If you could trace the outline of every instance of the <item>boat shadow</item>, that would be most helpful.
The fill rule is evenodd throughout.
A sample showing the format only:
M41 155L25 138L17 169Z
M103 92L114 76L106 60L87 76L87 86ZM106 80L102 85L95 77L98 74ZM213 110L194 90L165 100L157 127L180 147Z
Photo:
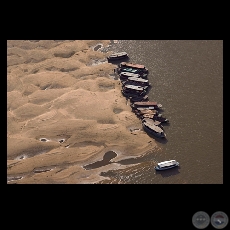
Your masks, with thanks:
M161 174L162 177L168 177L179 174L180 173L179 168L179 166L174 168L161 171L156 171L156 174Z
M89 170L97 168L98 168L112 163L114 163L109 161L117 156L117 154L115 152L111 151L107 152L104 155L103 160L97 161L93 163L86 165L83 166L84 169Z
M161 124L164 126L170 126L170 123L168 122L162 122Z

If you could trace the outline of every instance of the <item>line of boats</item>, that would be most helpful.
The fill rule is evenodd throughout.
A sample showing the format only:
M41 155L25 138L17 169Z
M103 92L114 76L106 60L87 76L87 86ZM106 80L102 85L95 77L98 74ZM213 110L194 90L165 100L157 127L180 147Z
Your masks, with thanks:
M143 65L133 63L129 62L120 62L116 70L119 76L122 86L122 93L126 98L130 100L130 105L134 113L141 119L143 128L149 134L159 138L165 138L166 136L162 124L170 122L169 120L162 116L163 115L158 112L162 109L162 105L154 101L150 101L147 94L152 86L149 82L147 78L148 74L148 69ZM175 160L171 160L158 163L154 168L157 170L163 170L179 166L179 163ZM117 60L129 57L126 52L121 52L119 53L115 53L106 58L110 61Z
M143 128L146 132L153 136L165 139L166 135L163 129L162 123L166 123L170 121L164 117L158 112L162 107L162 105L158 103L153 101L149 101L149 99L147 95L152 86L147 78L148 73L148 69L144 65L126 62L122 62L118 64L117 72L119 76L122 86L122 93L126 98L130 100L130 105L134 113L141 119ZM109 59L120 59L127 56L127 52L120 52L122 53L117 53L109 57Z

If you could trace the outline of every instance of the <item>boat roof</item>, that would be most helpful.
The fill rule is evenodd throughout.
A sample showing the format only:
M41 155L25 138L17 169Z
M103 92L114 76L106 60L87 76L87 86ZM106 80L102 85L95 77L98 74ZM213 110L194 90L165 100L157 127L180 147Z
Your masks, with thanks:
M145 66L143 65L131 63L125 62L121 62L121 64L120 62L121 66L125 66L135 68L141 69L145 69Z
M139 110L138 112L141 114L147 114L152 115L157 113L157 111L156 110L152 110L147 109L143 110Z
M137 78L141 75L133 73L129 72L122 72L119 74L131 77L135 77Z
M130 85L125 85L125 88L137 90L139 90L143 91L144 89L144 88L140 86Z
M122 68L123 73L125 71L126 71L134 73L138 73L140 71L137 69L132 68L128 67L125 67L127 68Z
M155 131L159 133L164 133L164 132L160 127L153 124L149 124L149 123L144 121L144 125L151 129L151 130Z
M165 161L158 163L159 168L160 167L164 167L173 165L177 163L177 161L175 160L168 160L170 161Z
M158 105L157 102L149 101L145 102L134 102L134 105L140 106L143 105L150 106L154 106Z
M148 123L151 124L158 125L162 123L158 121L154 121L153 119L148 118L144 118L143 120Z
M110 57L123 56L128 54L125 52L117 52L119 53L114 53L110 55Z
M147 107L137 107L134 109L141 110L154 110L154 107L149 107L151 106Z
M139 77L140 78L133 76L135 77L130 77L127 79L131 81L144 82L148 82L148 80L146 79L141 78ZM137 73L136 75L138 75Z

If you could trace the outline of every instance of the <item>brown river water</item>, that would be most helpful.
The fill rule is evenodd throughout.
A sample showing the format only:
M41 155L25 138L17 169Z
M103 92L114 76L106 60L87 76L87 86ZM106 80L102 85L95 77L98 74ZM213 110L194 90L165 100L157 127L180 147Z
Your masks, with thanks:
M168 139L157 143L163 151L148 154L136 160L126 160L119 163L126 164L135 164L125 169L108 171L100 174L108 178L100 183L148 184L223 184L223 40L118 40L118 43L112 43L108 50L116 52L124 51L128 53L131 62L145 65L149 70L148 78L153 86L148 94L150 100L156 101L163 105L162 115L169 119L170 123L164 129ZM174 159L180 163L180 167L157 173L153 167L158 162Z

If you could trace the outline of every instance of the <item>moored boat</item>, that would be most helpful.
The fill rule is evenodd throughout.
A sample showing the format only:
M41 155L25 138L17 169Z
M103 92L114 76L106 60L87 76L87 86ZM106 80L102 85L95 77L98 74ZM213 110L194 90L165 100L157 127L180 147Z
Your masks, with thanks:
M128 56L129 55L125 52L116 52L118 53L114 53L108 56L107 58L109 61L123 59L123 58L127 58Z
M153 115L158 114L158 111L153 109L154 110L149 109L145 109L141 110L137 109L133 109L134 112L138 115L145 115L143 114Z
M157 109L162 108L162 105L157 103L157 102L152 101L148 101L146 102L136 102L132 104L132 107L147 107L152 106L156 108Z
M156 110L156 108L152 106L148 106L150 107L132 107L132 109L140 111L152 110Z
M129 77L125 80L121 81L123 85L124 84L129 84L140 85L147 86L145 85L149 86L152 84L146 79L144 79L140 77L135 77L136 76L132 77Z
M143 120L142 121L142 125L144 130L150 134L151 134L159 138L165 138L166 136L166 135L163 130L163 129L158 126L153 124L149 124L149 123Z
M148 70L144 65L132 63L130 62L121 62L119 65L120 68L130 68L137 69L141 70L146 73L148 72Z
M141 76L139 77L146 78L147 78L148 75L149 74L144 71L140 69L128 68L117 68L117 73L120 74L122 72L127 72L135 74L139 74Z
M138 78L142 75L136 73L126 72L120 72L119 77L124 79L128 79L130 77L134 77Z
M141 121L143 121L150 124L150 125L154 125L159 126L163 131L163 126L162 126L160 121L155 121L151 119L147 118L145 118Z
M162 123L169 123L169 120L166 118L161 116L163 115L160 114L156 114L158 113L153 114L149 113L146 113L142 114L144 113L139 113L140 118L147 118L151 119L155 121L158 121Z
M150 117L156 116L158 115L158 111L156 110L135 110L137 109L133 110L133 111L136 115L137 116L141 119L148 118L153 119Z
M164 170L173 168L179 166L179 162L178 162L175 160L168 160L170 161L165 161L158 163L157 162L157 166L154 166L155 170Z
M122 88L124 90L130 90L139 91L143 91L147 89L149 87L147 86L142 86L136 85L132 85L126 84L128 85L123 85Z

